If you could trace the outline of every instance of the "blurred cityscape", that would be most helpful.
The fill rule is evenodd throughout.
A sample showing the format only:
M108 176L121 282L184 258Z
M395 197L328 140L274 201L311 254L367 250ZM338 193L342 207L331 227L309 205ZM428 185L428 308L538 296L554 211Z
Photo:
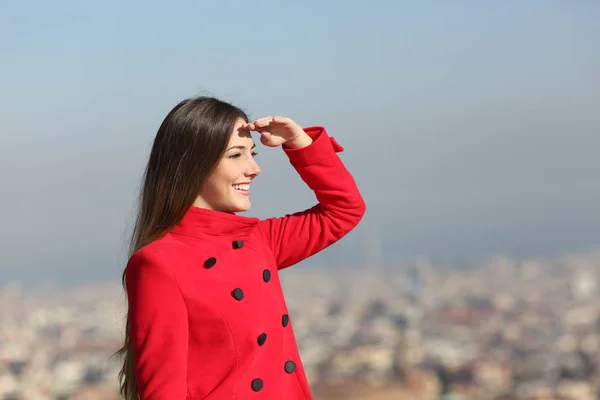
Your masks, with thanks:
M516 260L498 255L468 266L433 265L426 259L390 266L348 270L340 267L318 268L293 267L281 272L291 317L305 367L316 400L345 399L392 400L532 399L539 400L562 399L583 400L600 398L600 299L599 295L600 251L546 259ZM125 317L125 297L119 282L66 289L48 286L27 292L18 282L9 284L0 289L0 400L116 400L119 360L110 356L121 346Z

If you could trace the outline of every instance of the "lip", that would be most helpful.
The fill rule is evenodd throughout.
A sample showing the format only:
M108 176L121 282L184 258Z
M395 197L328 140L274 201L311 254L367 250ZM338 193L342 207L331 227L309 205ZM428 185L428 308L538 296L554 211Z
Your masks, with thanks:
M242 191L236 190L236 192L240 194L245 196L249 196L250 195L250 191Z
M234 188L234 190L238 193L242 195L249 196L250 192L250 190L239 190ZM236 183L232 185L232 189L233 187L233 185L240 185L245 184L249 185L252 183L250 182L239 182L241 183Z

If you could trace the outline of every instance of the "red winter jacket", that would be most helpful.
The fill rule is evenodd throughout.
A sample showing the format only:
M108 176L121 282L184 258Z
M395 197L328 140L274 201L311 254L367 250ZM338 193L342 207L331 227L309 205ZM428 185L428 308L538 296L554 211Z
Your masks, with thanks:
M191 207L180 224L162 238L137 251L129 260L126 270L126 285L128 294L130 331L136 367L136 377L141 400L241 400L252 399L303 400L312 399L299 354L277 271L306 259L340 239L357 225L365 212L365 204L352 177L336 153L344 150L322 127L306 128L314 143L304 148L284 150L293 166L307 185L314 191L319 203L308 210L279 218L260 219Z

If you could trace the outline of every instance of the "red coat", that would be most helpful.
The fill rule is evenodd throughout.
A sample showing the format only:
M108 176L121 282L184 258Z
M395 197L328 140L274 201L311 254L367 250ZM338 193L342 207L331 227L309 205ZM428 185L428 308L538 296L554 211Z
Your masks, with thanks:
M284 149L291 163L304 181L315 193L319 203L308 210L279 218L271 218L263 220L192 207L179 225L164 237L139 250L130 259L126 269L126 285L128 294L130 330L136 364L136 375L141 400L241 400L252 399L303 400L312 399L299 354L277 271L306 259L340 239L357 225L365 212L365 205L353 179L337 155L343 149L321 126L305 129L314 140L311 145L298 149Z

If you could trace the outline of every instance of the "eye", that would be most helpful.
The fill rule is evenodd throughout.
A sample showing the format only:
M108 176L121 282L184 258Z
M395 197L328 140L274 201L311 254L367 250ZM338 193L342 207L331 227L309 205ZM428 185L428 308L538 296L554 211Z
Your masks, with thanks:
M231 159L236 159L242 156L242 154L241 153L238 153L234 154L227 157ZM255 152L253 152L251 153L252 157L254 157L259 153Z

